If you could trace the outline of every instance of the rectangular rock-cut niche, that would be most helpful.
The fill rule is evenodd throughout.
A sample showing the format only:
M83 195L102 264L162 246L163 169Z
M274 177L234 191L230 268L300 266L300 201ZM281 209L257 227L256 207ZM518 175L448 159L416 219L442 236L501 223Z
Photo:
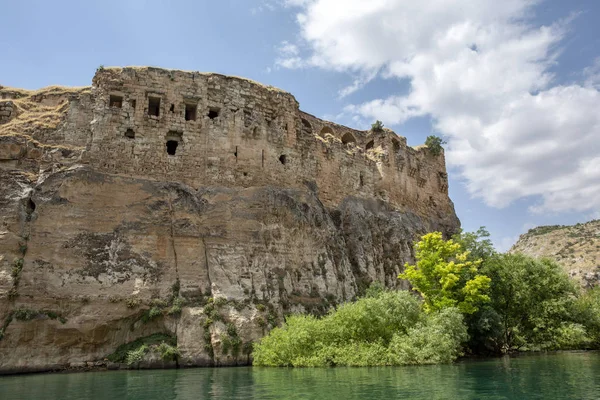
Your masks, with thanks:
M197 104L195 103L185 103L185 120L188 121L192 121L196 120L197 112Z
M166 150L168 155L173 156L177 154L178 147L182 140L182 132L170 131L166 134L165 138L165 142Z
M158 118L160 111L160 101L161 101L160 97L155 97L149 96L148 99L148 115L151 116L157 116Z
M122 108L123 100L123 96L117 95L110 95L109 98L109 107L114 108Z
M209 108L208 117L211 119L215 119L219 117L220 112L220 108L216 107L211 107Z

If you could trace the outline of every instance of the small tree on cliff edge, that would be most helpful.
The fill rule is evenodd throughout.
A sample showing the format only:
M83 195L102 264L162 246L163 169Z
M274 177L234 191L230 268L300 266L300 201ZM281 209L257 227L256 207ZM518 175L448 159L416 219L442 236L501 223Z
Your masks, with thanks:
M425 144L429 149L431 153L435 156L437 156L441 153L443 148L442 145L448 143L439 137L434 135L431 135L426 138Z
M380 120L376 120L371 126L371 130L376 133L384 132L383 131L384 125Z
M405 264L405 271L398 277L410 281L414 290L420 293L424 300L424 310L429 313L449 307L456 307L464 314L471 314L477 311L480 305L491 300L487 294L490 287L490 278L484 275L477 274L481 260L469 261L469 251L465 251L460 244L450 240L445 241L439 231L424 235L416 245L416 265Z

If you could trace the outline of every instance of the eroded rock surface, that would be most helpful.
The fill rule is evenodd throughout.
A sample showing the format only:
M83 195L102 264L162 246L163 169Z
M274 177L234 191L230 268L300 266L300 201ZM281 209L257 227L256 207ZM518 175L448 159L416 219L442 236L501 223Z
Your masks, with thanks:
M0 372L40 371L64 368L117 367L115 356L125 344L161 333L177 341L178 360L163 360L154 350L147 353L139 367L201 366L246 364L251 361L251 345L291 312L324 313L333 306L361 295L371 282L380 281L391 287L407 287L397 277L406 262L413 260L412 242L421 234L436 229L450 235L460 226L447 192L447 179L443 155L433 156L426 147L409 148L405 139L388 130L380 132L355 131L302 113L292 95L241 78L150 68L113 68L98 70L91 88L72 89L50 88L36 92L0 88L3 107L10 107L0 125Z
M552 259L562 266L565 271L585 288L589 288L600 284L600 220L593 220L586 223L581 223L570 226L557 225L551 226L542 226L531 229L526 233L520 236L516 244L511 248L510 252L520 252L538 258L546 257Z

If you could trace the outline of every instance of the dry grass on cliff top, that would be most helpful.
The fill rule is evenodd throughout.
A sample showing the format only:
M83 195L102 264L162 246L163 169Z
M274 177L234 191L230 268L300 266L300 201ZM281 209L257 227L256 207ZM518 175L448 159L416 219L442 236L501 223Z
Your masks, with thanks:
M9 100L13 102L13 112L16 111L17 115L7 123L0 125L0 136L18 136L22 137L28 141L33 141L41 147L46 147L48 146L35 141L36 133L57 130L64 119L69 106L69 96L76 95L89 91L89 87L69 87L51 86L33 91L22 89L1 87L0 92L0 97L7 97L3 100ZM50 146L53 147L67 147L65 146Z

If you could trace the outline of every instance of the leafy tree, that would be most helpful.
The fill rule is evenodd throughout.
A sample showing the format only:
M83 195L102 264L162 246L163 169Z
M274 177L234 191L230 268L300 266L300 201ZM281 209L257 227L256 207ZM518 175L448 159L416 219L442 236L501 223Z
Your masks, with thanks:
M378 133L383 132L384 125L383 124L380 120L376 120L376 122L371 125L371 130L374 132Z
M442 145L448 143L439 137L434 135L431 135L426 138L425 144L433 155L437 156L441 153L443 149Z
M469 259L474 261L480 259L484 262L497 253L490 238L490 234L485 227L481 226L476 232L465 232L461 229L458 233L452 236L453 241L460 243L463 248L469 252Z
M449 307L457 307L463 314L471 314L477 311L480 305L490 300L486 293L489 289L490 281L489 277L477 273L481 260L469 260L469 252L464 250L460 243L449 240L444 240L440 232L435 232L424 235L416 245L416 255L417 263L413 265L406 264L404 272L398 276L410 282L414 290L420 293L424 300L424 310L429 313Z
M589 347L598 349L600 346L600 287L597 286L584 292L575 302L576 321L583 326L584 326L589 339Z
M481 271L492 279L490 291L491 301L488 308L470 322L475 328L475 335L479 341L478 345L495 352L506 352L524 349L549 348L557 347L559 338L566 323L573 321L575 296L576 292L575 287L557 263L547 259L538 260L521 254L496 254L483 264Z

